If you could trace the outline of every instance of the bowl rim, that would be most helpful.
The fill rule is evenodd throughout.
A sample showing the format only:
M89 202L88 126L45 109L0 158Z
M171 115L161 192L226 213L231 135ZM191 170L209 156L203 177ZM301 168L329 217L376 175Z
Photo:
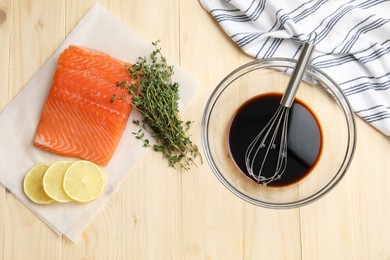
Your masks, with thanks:
M238 190L226 180L214 162L213 157L209 149L208 128L211 112L215 106L215 102L227 87L227 85L221 90L225 83L233 77L239 72L249 67L257 66L253 70L265 68L285 67L293 69L297 61L293 59L283 58L269 58L251 61L240 66L225 76L212 92L206 103L203 114L201 125L201 134L203 150L207 161L214 174L221 183L229 190L238 197L254 205L266 208L279 209L288 209L300 207L307 205L321 198L328 193L341 181L348 169L352 161L356 147L356 124L353 110L348 100L337 83L327 74L321 70L309 64L305 73L315 78L319 78L329 86L331 87L332 91L336 91L336 99L343 111L347 122L348 130L348 141L345 155L341 165L336 173L330 181L323 187L315 193L305 198L296 201L277 203L263 201L251 198ZM251 69L244 74L251 72ZM235 79L230 80L234 81Z

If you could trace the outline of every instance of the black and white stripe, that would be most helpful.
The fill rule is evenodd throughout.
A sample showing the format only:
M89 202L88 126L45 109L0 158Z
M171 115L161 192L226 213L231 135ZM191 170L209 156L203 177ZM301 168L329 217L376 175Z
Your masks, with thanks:
M305 9L300 13L294 17L286 16L286 18L282 21L278 30L282 30L284 27L286 22L290 20L296 23L302 20L308 16L309 15L317 11L322 5L328 1L329 0L318 0L320 1L316 1L315 0L313 5ZM284 39L274 39L273 42L270 47L264 55L264 58L268 58L273 56L278 48L279 48ZM305 3L305 5L312 2L314 1L308 1L310 2ZM297 38L297 35L293 35L291 36L296 36ZM288 14L291 15L292 13ZM295 11L299 9L294 10ZM304 34L299 34L302 35Z
M373 22L361 28L355 33L354 33L352 37L347 41L339 52L340 53L345 54L350 52L353 46L359 38L362 35L372 30L374 30L381 27L383 25L390 21L390 19L386 19L380 18Z
M265 0L258 1L256 0L251 0L253 1L249 4L248 8L243 11L239 9L224 9L218 8L210 10L210 13L212 14L218 23L226 21L233 22L231 21L237 22L241 22L256 21L259 17L264 9L265 5Z
M390 55L390 39L380 44L376 43L371 45L367 48L361 51L359 51L353 54L342 55L341 57L333 57L336 55L328 54L320 55L316 57L319 61L315 62L313 60L312 64L317 67L322 68L326 68L335 66L339 66L351 61L359 62L363 64L372 61L374 61L380 58L384 55Z
M367 122L372 123L381 120L390 118L390 112L389 114L390 107L386 107L382 105L376 105L378 106L371 107L364 109L360 109L362 110L355 111L355 113L360 115L362 119L366 120Z
M357 94L361 92L369 90L376 91L384 91L390 89L390 72L378 77L370 76L363 76L349 80L348 81L339 83L340 86L343 87L343 91L346 96ZM361 83L356 84L355 81L359 82ZM349 87L345 87L344 85L349 85ZM355 84L350 84L353 82Z

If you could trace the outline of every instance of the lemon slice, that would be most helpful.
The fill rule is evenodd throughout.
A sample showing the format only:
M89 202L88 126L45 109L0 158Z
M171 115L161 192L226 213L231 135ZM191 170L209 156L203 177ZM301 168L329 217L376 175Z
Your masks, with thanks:
M48 196L44 191L42 182L44 175L46 171L49 167L49 165L45 164L39 164L35 166L25 175L25 176L23 184L24 191L28 198L34 202L40 204L49 204L53 202L53 199Z
M102 193L104 189L105 185L105 178L103 170L95 164L89 161L77 161L70 166L66 172L64 177L63 186L65 192L69 197L75 201L85 203L93 200L99 197Z
M63 182L65 173L72 163L67 161L58 161L50 166L47 170L43 178L43 188L47 195L53 199L58 202L64 203L72 201L65 192L63 188Z

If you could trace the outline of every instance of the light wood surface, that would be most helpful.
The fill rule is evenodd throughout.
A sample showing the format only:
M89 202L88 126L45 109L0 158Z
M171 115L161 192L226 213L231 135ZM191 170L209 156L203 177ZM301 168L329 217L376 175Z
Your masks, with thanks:
M19 259L227 259L390 259L390 161L390 140L361 120L357 118L358 141L355 157L349 170L339 185L326 196L313 204L298 209L286 210L272 210L260 208L242 201L227 190L216 178L206 163L185 173L168 168L158 153L148 152L129 172L126 179L101 212L98 213L75 244L57 235L1 185L0 188L0 260ZM194 120L191 132L194 141L201 147L200 126L202 114L207 98L222 78L238 66L252 59L243 53L224 33L196 0L167 0L163 1L147 0L101 0L102 4L121 20L148 41L161 40L163 51L168 57L201 82L200 91L183 111L183 117ZM93 4L95 0L0 0L0 111L13 99Z

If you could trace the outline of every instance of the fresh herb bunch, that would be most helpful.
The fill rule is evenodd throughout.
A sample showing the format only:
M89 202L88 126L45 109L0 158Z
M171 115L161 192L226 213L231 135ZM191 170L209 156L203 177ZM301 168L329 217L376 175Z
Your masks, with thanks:
M188 131L190 129L191 121L184 122L180 120L178 107L179 93L179 84L176 82L172 82L172 76L174 72L173 66L168 65L166 59L161 52L161 48L158 47L159 41L152 43L154 47L153 51L150 55L150 59L140 57L134 65L126 67L130 73L130 80L116 83L118 87L127 88L129 93L132 97L131 105L141 112L143 116L143 121L133 120L133 123L141 127L139 131L134 133L136 138L142 140L145 147L151 147L155 151L162 152L163 156L168 159L170 166L182 168L186 170L190 169L190 165L195 165L194 159L199 156L201 161L200 153L197 146L191 142ZM155 144L150 144L149 140L145 138L144 131L149 131L156 141ZM114 95L112 101L116 98Z

